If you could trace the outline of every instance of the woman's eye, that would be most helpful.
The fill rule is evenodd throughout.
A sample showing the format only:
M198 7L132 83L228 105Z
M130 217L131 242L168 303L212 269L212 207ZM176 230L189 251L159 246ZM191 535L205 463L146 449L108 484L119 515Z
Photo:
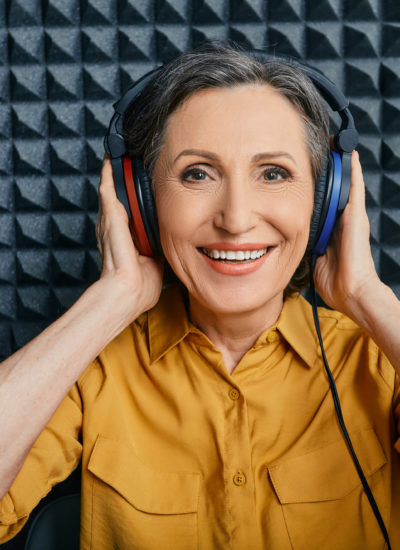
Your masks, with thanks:
M276 166L271 166L266 169L263 174L265 181L277 181L287 179L289 178L289 173L284 169L280 167Z
M208 175L203 170L197 169L191 169L189 170L188 170L182 174L182 179L184 180L193 182L194 181L204 181Z
M273 182L287 179L291 176L287 171L281 167L277 166L270 166L264 171L263 176L265 181ZM181 176L182 180L192 182L198 182L205 181L209 176L205 171L198 168L193 168L185 171Z

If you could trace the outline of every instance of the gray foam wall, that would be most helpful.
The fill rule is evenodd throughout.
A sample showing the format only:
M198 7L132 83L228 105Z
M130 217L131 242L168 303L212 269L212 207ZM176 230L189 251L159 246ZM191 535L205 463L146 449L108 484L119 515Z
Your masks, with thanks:
M374 259L380 276L399 293L400 289L400 117L400 1L391 0L129 0L2 0L0 6L0 358L4 358L24 344L70 306L99 273L94 233L97 205L97 185L102 156L102 139L112 112L112 104L125 88L146 72L207 38L232 39L246 46L297 56L321 70L347 93L361 135L360 154L364 166Z

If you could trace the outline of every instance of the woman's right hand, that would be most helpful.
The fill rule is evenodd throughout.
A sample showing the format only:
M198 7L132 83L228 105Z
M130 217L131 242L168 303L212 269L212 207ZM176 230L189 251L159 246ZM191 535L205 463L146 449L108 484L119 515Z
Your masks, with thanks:
M123 289L126 296L126 306L132 310L132 320L137 316L138 312L143 312L151 308L157 303L162 289L163 267L163 259L144 256L139 254L133 242L129 227L128 216L122 203L118 200L115 190L112 173L112 166L109 158L105 157L103 163L99 191L99 210L96 231L97 245L99 250L102 269L100 279L114 280L116 285Z

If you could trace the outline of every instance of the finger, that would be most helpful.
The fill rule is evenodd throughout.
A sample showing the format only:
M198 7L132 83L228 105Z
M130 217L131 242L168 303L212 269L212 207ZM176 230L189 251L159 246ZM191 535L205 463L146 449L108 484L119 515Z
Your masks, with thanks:
M349 201L355 202L358 206L359 204L365 205L365 187L362 170L361 164L359 158L359 152L353 149L352 153L351 164L351 177L350 190ZM332 134L330 137L330 149L337 152L334 142L334 137Z
M362 254L370 254L369 244L370 230L370 224L366 208L364 178L358 152L353 151L351 161L351 179L349 201L343 213L340 225L341 229L341 250L346 251L350 250L349 254L355 257L358 253L359 262L363 263L360 259Z
M107 217L111 212L118 213L118 215L123 215L124 208L118 199L115 189L114 181L113 179L112 164L110 159L105 157L103 163L99 188L99 201L100 205L99 209L101 214ZM116 205L118 209L115 209Z
M357 151L353 151L352 155L351 164L351 179L349 201L350 206L351 204L351 209L354 209L359 212L366 212L365 201L365 185L362 170L361 164L359 159L359 155Z
M108 250L107 241L109 237L105 237L105 233L110 230L110 223L112 227L112 219L115 218L113 205L117 205L117 201L114 186L111 159L106 155L104 155L101 172L98 196L98 211L95 231L97 247L99 254L101 267L104 268L104 260Z
M105 188L109 189L114 187L113 182L112 164L110 159L105 157L103 161L101 172L100 183L100 189Z

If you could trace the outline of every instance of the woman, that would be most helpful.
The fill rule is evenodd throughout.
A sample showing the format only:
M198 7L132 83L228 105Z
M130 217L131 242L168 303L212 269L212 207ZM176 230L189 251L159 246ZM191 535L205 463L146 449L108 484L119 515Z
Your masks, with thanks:
M180 282L162 292L162 261L139 255L132 244L126 212L115 196L109 159L104 160L100 188L101 213L98 230L103 265L101 276L63 317L1 365L0 408L2 423L0 446L0 540L5 541L19 530L38 501L82 461L81 548L186 549L383 548L384 542L338 428L328 384L322 368L309 305L293 290L301 288L316 180L328 147L328 118L323 102L307 78L298 69L277 63L271 71L229 46L217 46L184 55L169 64L154 86L161 88L168 76L179 90L159 136L139 134L146 127L145 93L126 121L132 153L142 153L152 178L163 254ZM393 549L400 546L400 531L396 517L400 504L397 410L400 342L396 325L400 310L396 296L378 279L371 256L361 167L354 151L350 199L330 248L317 262L315 277L320 296L337 311L321 310L322 334L352 440L389 532ZM215 78L215 87L199 88L193 84L204 66ZM292 78L291 100L282 87ZM162 115L162 103L154 118Z

